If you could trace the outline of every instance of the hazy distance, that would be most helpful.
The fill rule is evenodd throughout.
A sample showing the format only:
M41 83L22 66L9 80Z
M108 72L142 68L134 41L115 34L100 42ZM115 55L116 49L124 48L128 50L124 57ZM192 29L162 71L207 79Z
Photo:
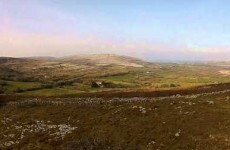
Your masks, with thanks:
M97 1L83 0L76 1L72 0L65 1L57 0L35 0L31 1L27 0L0 0L0 56L17 57L44 56L51 56L58 57L82 54L115 54L132 56L153 61L155 60L178 61L200 61L213 60L218 61L229 60L230 52L230 46L229 42L230 34L230 21L225 17L230 15L229 2L224 0L220 1L215 0L209 1L187 1L179 0L171 1L167 0L143 1L125 1L119 0L115 1L95 0Z

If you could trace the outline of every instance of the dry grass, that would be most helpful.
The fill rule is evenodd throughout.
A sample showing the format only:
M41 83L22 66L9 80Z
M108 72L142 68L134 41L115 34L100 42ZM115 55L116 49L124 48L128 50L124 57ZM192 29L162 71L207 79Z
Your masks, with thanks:
M170 97L162 99L152 98L115 98L111 99L81 98L22 98L15 102L15 99L9 98L0 108L0 140L0 148L25 149L99 149L131 149L129 150L137 149L175 149L188 150L192 149L203 150L225 150L229 148L230 134L230 123L229 119L230 115L230 92L207 95L196 95L184 97ZM66 133L62 138L57 138L56 135L62 131ZM20 126L27 132L23 132L23 138L21 139L23 129L16 129L16 126ZM64 129L60 129L58 125L62 125ZM57 128L50 128L54 125ZM70 133L66 131L72 129Z

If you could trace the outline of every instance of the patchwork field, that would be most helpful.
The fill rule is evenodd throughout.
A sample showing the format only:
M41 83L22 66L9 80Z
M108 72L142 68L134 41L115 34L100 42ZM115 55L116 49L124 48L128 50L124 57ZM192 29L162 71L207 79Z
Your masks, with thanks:
M150 63L134 58L112 55L94 55L90 56L79 56L60 58L0 58L0 149L50 149L79 150L161 150L228 150L230 146L230 78L229 73L230 67L228 62L212 63Z
M26 58L0 58L0 93L7 94L47 96L63 95L85 93L91 93L107 91L134 91L142 89L143 90L152 90L181 89L194 87L202 85L216 84L221 83L226 83L230 82L230 74L229 76L230 66L225 63L150 63L139 59L128 57L113 55L92 55L88 56L79 56L71 57L46 59ZM93 82L101 82L106 85L101 88L92 87Z

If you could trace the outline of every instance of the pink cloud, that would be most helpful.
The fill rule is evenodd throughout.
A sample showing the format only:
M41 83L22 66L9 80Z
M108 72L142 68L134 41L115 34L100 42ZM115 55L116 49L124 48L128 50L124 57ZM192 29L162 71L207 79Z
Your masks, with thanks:
M24 57L25 56L61 56L82 54L101 53L110 53L124 55L129 55L142 58L147 57L171 59L182 59L184 60L193 58L198 58L204 60L219 59L217 60L228 59L230 47L226 46L214 47L207 47L196 49L187 47L181 44L170 43L166 43L158 41L152 42L148 42L144 41L127 39L123 40L119 40L112 38L100 38L94 35L88 36L79 36L72 34L61 33L56 34L46 33L27 33L20 30L14 27L13 23L6 17L0 17L3 20L0 24L0 56Z

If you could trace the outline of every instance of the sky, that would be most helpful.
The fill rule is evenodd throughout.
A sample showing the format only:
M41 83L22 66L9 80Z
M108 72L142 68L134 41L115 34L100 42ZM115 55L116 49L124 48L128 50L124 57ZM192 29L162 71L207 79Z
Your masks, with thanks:
M88 54L112 54L125 55L147 59L152 61L157 60L201 61L204 60L230 60L230 19L227 17L230 16L230 1L226 0L29 0L0 0L0 56L18 57L37 56L52 56L59 57L71 55Z

